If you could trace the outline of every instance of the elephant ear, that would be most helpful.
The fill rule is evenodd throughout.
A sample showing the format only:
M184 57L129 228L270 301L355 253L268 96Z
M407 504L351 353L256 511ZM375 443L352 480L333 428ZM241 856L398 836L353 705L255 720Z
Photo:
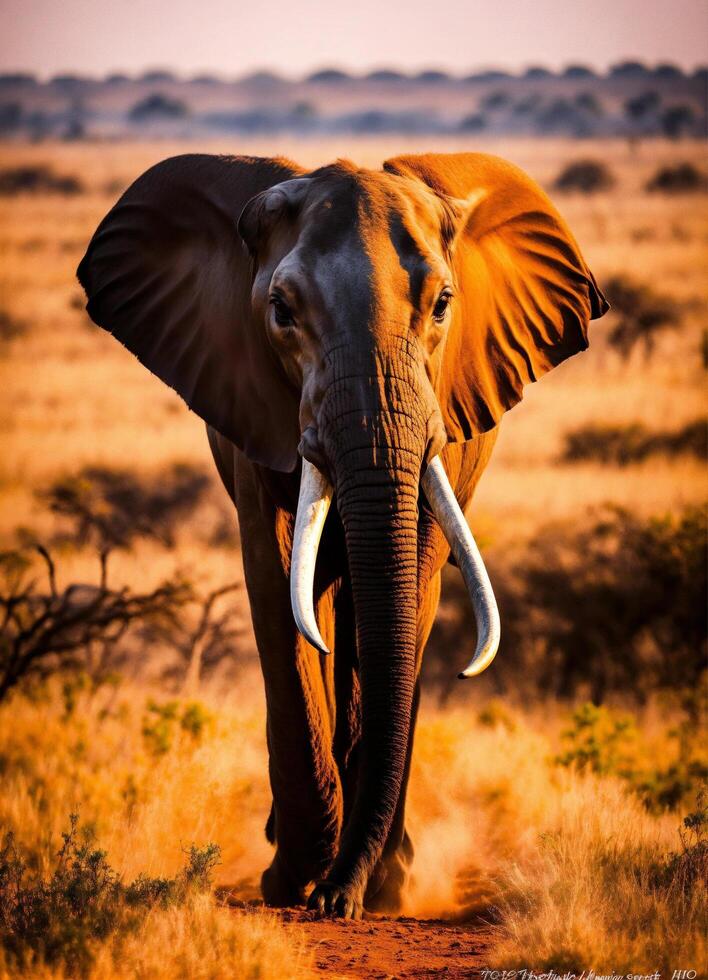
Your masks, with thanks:
M92 319L123 343L147 368L178 392L190 408L256 462L275 470L290 471L296 466L299 436L298 400L251 310L251 259L236 227L241 210L254 195L301 172L295 165L283 160L189 154L166 160L147 171L131 185L98 227L79 266L77 275L88 296L87 310Z
M494 427L506 411L522 399L524 385L537 379L570 356L587 348L588 321L603 315L609 307L585 263L570 231L541 188L519 169L492 155L471 153L403 156L384 163L386 171L424 182L449 204L448 212L458 216L447 236L460 299L445 342L438 394L449 440L457 443Z

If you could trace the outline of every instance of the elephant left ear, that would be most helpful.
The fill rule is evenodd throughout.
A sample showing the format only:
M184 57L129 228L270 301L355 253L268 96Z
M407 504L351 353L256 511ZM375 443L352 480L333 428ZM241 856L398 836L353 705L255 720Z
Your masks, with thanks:
M518 168L486 153L408 155L385 162L384 170L421 181L451 205L447 212L459 215L460 224L447 233L459 298L446 339L437 394L450 442L464 441L497 425L505 411L520 401L525 387L571 356L587 348L589 321L601 316L610 308L584 261L571 232L542 189ZM471 201L470 208L460 207L460 201Z

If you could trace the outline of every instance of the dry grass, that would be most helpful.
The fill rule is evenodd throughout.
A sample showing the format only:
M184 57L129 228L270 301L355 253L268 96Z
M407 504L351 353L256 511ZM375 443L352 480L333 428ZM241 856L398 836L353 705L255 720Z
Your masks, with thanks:
M557 741L557 711L545 718L539 709L526 717L503 709L497 715L451 712L425 719L419 733L412 789L413 835L417 845L416 886L412 894L412 909L432 915L458 907L498 922L498 940L492 959L497 967L569 970L595 969L599 973L666 970L678 961L702 964L708 951L702 924L707 911L705 882L689 894L656 884L654 874L680 846L677 814L652 816L618 779L556 767L552 762ZM672 751L665 737L653 738L643 749L653 759Z
M651 815L621 780L565 768L555 762L561 724L557 711L522 714L494 704L481 710L424 711L418 733L410 800L410 824L416 848L415 883L408 897L409 914L493 918L499 939L492 958L499 965L650 972L680 961L699 964L706 951L701 922L707 906L704 882L688 893L656 883L656 873L679 848L678 814ZM172 876L184 863L184 846L219 841L223 862L216 870L216 883L247 897L255 894L258 872L269 860L262 828L268 793L257 678L228 695L205 691L201 704L208 718L197 738L173 724L162 752L145 729L154 716L147 708L155 690L128 684L81 693L70 712L58 684L38 691L32 701L19 694L0 708L0 760L4 774L0 827L12 830L40 874L51 866L70 812L78 811L126 882L142 871L152 876ZM298 934L262 911L230 912L204 894L179 907L153 909L137 930L96 945L92 978L132 975L145 977L292 976L305 975L311 963ZM645 761L669 759L675 751L664 718L658 726L647 717L640 748ZM37 969L31 976L60 976Z
M481 483L471 516L482 541L497 546L529 537L551 518L578 519L590 507L612 502L648 516L708 498L708 467L698 460L659 458L621 468L558 463L565 432L591 423L642 424L648 429L673 430L707 413L700 345L708 296L708 214L703 200L646 194L642 188L658 167L701 158L703 147L652 141L632 150L624 143L575 143L475 140L439 144L344 140L179 146L159 144L5 146L3 166L50 163L57 174L77 175L88 190L69 199L37 195L3 200L0 221L0 310L26 326L24 333L0 341L0 547L12 545L17 526L50 529L34 495L53 480L86 466L129 466L145 477L179 461L212 469L202 423L109 337L90 325L80 306L74 272L88 238L123 186L153 162L179 151L283 153L311 166L344 154L368 166L404 151L485 149L521 164L548 187L564 164L581 156L604 160L618 181L613 189L592 196L555 196L599 281L615 273L629 273L688 305L681 328L658 338L654 357L622 360L607 346L608 320L592 325L591 349L530 389L504 422L493 461ZM650 869L678 847L679 815L650 816L623 783L561 769L550 762L558 732L557 709L548 706L548 719L533 711L489 726L457 712L424 714L418 738L411 795L411 819L418 852L409 909L420 915L465 908L487 914L491 904L501 908L499 964L559 968L563 963L610 970L698 966L705 951L697 919L699 895L684 899L652 885ZM269 803L259 685L204 696L213 718L199 742L177 732L167 753L155 757L141 732L148 691L128 683L82 697L69 718L56 691L34 702L18 697L0 709L0 826L12 829L45 870L72 809L79 808L123 876L172 874L182 861L180 843L217 841L223 849L218 881L255 895L257 875L270 859L262 828ZM235 915L203 897L182 908L152 911L134 936L97 950L95 976L293 976L309 967L299 939L266 914ZM207 545L202 511L179 531L173 552L147 541L111 557L113 581L148 589L181 565L209 585L242 578L239 552ZM80 551L62 556L63 577L96 580L95 556ZM671 754L663 718L655 746L657 758ZM219 506L217 488L208 506Z

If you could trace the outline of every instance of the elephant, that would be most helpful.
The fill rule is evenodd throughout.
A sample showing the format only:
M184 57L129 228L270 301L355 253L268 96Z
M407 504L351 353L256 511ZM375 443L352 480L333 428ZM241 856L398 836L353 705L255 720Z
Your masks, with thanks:
M524 387L588 346L588 324L609 308L566 223L541 188L519 168L492 155L464 152L397 156L375 171L341 160L309 171L286 159L190 154L170 158L149 169L132 184L100 223L77 270L90 314L203 419L216 467L238 513L247 591L266 693L266 732L272 805L265 832L276 850L260 881L265 904L278 907L306 904L319 915L349 918L400 909L414 854L405 821L405 803L419 700L422 657L439 602L441 571L447 560L458 563L467 585L479 629L474 655L460 676L472 677L490 664L499 643L499 615L484 565L464 515L493 448L502 415L521 400Z

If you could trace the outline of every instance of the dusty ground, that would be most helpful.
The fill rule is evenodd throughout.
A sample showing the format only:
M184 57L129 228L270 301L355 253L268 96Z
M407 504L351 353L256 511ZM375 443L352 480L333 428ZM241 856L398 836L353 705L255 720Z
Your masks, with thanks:
M418 980L422 978L443 977L447 980L461 980L478 976L489 963L488 955L492 947L491 929L483 926L460 925L438 919L394 918L378 918L356 922L341 920L317 920L313 913L298 909L284 910L281 916L284 922L297 924L299 931L305 935L307 945L313 950L315 971L334 980L355 978L361 980Z

